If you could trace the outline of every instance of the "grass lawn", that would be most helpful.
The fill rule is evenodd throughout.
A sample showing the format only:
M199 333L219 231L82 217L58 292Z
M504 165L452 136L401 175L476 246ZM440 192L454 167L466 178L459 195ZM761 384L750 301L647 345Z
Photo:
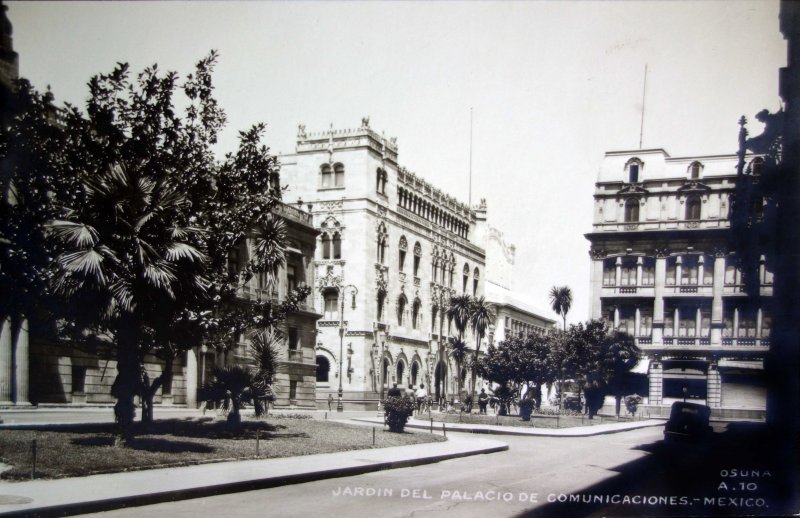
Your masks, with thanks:
M434 423L439 422L473 424L510 426L519 427L554 428L568 428L631 421L631 417L608 417L596 416L591 420L586 417L565 415L559 417L548 415L532 415L530 422L522 421L518 415L501 416L489 415L482 415L474 413L445 413L431 412ZM427 413L415 417L422 420L429 420Z
M241 429L233 430L223 421L211 418L158 420L147 430L138 430L135 439L126 447L114 447L113 425L54 425L0 430L0 458L13 468L4 472L1 477L7 480L30 480L32 466L31 441L37 441L36 478L57 478L229 460L283 457L444 441L442 436L421 432L390 433L377 426L373 447L373 429L369 427L315 420L271 416L266 420L243 420ZM259 439L259 455L255 456L257 435Z

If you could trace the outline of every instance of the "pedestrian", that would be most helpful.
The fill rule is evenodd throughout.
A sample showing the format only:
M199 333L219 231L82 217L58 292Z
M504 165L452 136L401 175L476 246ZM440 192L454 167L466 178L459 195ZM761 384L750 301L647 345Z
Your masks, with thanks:
M421 412L422 407L426 400L428 395L424 384L420 384L420 388L416 390L417 413Z
M479 409L479 413L485 415L487 412L487 406L489 398L485 391L485 389L481 389L481 393L478 397Z
M327 401L329 410L330 412L332 409L333 397L331 393L330 395L329 393Z
M402 391L398 388L398 384L394 383L392 388L388 390L387 395L387 397L401 397L402 395Z

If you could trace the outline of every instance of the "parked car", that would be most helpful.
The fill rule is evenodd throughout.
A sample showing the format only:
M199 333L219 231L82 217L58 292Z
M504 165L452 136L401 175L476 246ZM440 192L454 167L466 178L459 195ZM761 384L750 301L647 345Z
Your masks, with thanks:
M710 407L701 404L684 402L674 402L671 408L670 417L665 426L664 433L665 439L700 440L708 437L712 432L712 428L709 424L711 411Z

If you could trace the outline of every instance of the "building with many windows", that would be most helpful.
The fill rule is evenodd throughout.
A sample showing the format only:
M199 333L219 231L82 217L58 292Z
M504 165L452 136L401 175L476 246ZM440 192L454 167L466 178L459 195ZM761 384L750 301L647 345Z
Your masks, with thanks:
M434 397L456 395L456 368L446 349L446 338L456 331L450 327L445 314L451 294L484 295L485 271L485 251L475 240L476 229L486 221L476 217L476 211L399 165L396 139L386 139L372 130L366 117L359 128L308 133L299 125L296 153L281 157L282 176L289 187L284 197L308 209L319 234L316 258L315 306L323 316L317 323L316 350L317 403L323 404L331 393L336 399L341 386L346 408L373 406L394 383L403 388L425 384ZM468 335L464 341L473 348L475 339Z
M633 335L644 356L638 368L648 379L648 404L653 412L683 398L708 404L717 415L763 416L765 404L764 356L770 345L772 277L762 264L759 297L748 297L732 251L728 248L729 210L737 173L737 155L671 158L664 149L606 152L598 177L594 199L593 231L585 236L591 241L591 318L607 318L615 327ZM761 159L748 156L746 165L757 177Z

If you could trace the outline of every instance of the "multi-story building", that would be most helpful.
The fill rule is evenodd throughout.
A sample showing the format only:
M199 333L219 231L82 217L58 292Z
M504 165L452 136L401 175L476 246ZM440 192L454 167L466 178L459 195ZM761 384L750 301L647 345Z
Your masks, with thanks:
M386 139L372 130L366 117L359 128L307 133L304 126L299 127L295 154L282 156L282 175L289 187L284 197L308 208L320 237L317 245L315 305L323 316L316 326L317 402L323 405L329 394L336 398L341 385L346 408L373 405L394 382L403 387L425 385L433 396L447 396L456 394L456 371L446 348L446 338L454 333L445 315L451 294L465 293L476 297L484 294L485 252L473 238L479 224L475 211L399 165L396 139ZM464 341L473 348L475 339L468 335Z
M716 415L763 415L766 395L762 361L770 345L772 275L761 265L759 296L750 298L744 293L742 277L728 243L729 210L736 179L738 159L735 155L672 158L662 149L606 152L595 187L593 231L585 236L591 241L591 318L607 318L615 327L633 335L644 356L639 368L647 370L649 396L647 402L653 412L683 398L708 404ZM756 176L760 168L760 157L747 157L747 165Z

